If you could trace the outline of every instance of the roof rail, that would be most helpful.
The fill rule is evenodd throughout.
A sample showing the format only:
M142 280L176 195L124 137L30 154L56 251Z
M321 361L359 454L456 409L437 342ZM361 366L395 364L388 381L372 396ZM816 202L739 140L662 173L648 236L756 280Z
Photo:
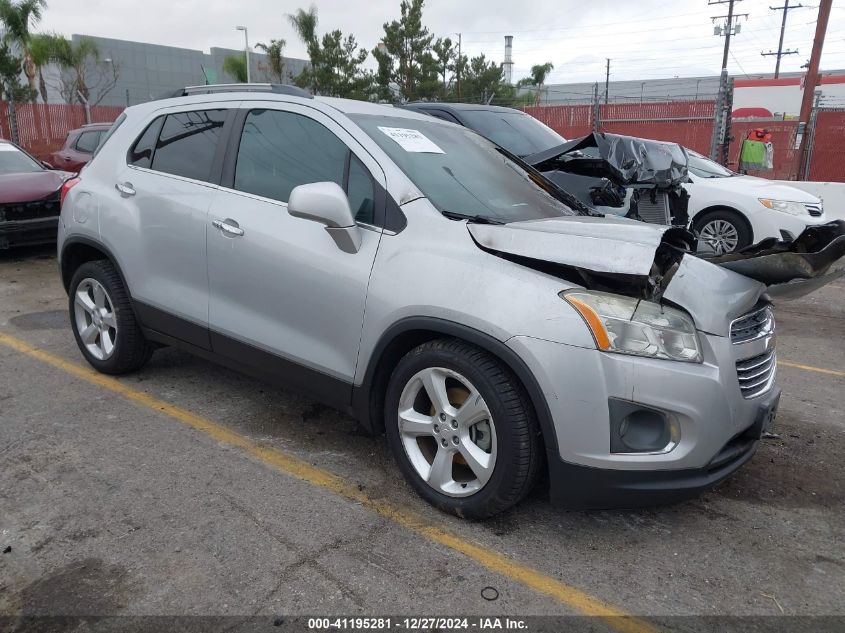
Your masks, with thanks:
M281 94L306 98L313 98L313 95L301 88L292 85L284 84L258 83L236 83L232 84L217 84L183 87L166 96L172 98L200 94L211 94L231 92L267 92L275 94Z

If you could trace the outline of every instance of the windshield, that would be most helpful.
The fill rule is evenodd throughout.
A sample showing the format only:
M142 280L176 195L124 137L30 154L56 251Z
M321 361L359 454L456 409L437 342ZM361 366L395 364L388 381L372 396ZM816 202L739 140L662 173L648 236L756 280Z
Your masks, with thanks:
M701 155L688 150L689 161L688 165L688 169L690 173L701 178L719 178L730 177L737 174L723 167L717 163Z
M365 115L349 115L353 120L384 150L432 203L441 211L508 222L578 214L549 193L557 189L509 158L491 142L468 129L449 125L433 119L428 121L396 117Z
M523 157L546 150L565 143L565 139L553 130L530 115L516 111L462 110L460 114L470 128L481 134L517 156Z
M4 143L0 142L0 174L25 173L29 173L43 171L44 168L36 161L28 155L20 150L15 146L8 143Z

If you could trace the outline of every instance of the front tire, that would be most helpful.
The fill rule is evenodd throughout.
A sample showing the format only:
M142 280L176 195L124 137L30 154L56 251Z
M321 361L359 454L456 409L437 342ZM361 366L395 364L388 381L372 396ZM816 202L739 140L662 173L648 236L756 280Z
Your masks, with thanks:
M749 246L752 242L752 232L744 217L736 211L724 209L708 212L695 219L694 226L695 232L709 245L714 249L716 255L720 255L734 252Z
M400 360L389 381L385 401L385 427L394 456L406 479L423 498L439 509L466 518L485 518L501 512L522 500L535 485L542 465L543 455L539 426L523 387L509 369L487 352L457 339L438 339L418 346Z
M115 267L107 260L85 262L74 273L69 288L69 309L71 325L76 341L85 359L99 372L116 375L128 373L137 370L149 360L154 347L144 338L131 307L128 294Z

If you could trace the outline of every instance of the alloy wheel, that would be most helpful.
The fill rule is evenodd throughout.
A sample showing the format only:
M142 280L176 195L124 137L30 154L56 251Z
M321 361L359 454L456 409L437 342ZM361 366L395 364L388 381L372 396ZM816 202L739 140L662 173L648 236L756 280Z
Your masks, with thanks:
M478 492L489 480L495 468L497 449L495 426L488 406L479 392L464 376L452 370L440 367L429 367L415 374L405 386L400 397L398 415L399 435L406 454L419 477L438 492L451 497L465 497Z
M79 336L87 351L97 360L105 360L111 357L114 352L118 331L114 307L111 299L102 284L93 278L85 278L78 285L75 293L74 308L75 323Z
M716 254L720 255L732 252L736 249L739 239L738 229L731 222L721 219L714 219L703 226L700 232L700 237L715 250Z

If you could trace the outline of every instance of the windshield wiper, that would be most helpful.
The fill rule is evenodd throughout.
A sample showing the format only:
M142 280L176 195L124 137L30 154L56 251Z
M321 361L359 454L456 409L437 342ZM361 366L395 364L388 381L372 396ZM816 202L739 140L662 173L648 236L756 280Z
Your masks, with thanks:
M456 220L466 220L472 223L502 225L507 224L504 221L486 216L479 215L465 214L449 211L442 211L442 215L448 218Z

